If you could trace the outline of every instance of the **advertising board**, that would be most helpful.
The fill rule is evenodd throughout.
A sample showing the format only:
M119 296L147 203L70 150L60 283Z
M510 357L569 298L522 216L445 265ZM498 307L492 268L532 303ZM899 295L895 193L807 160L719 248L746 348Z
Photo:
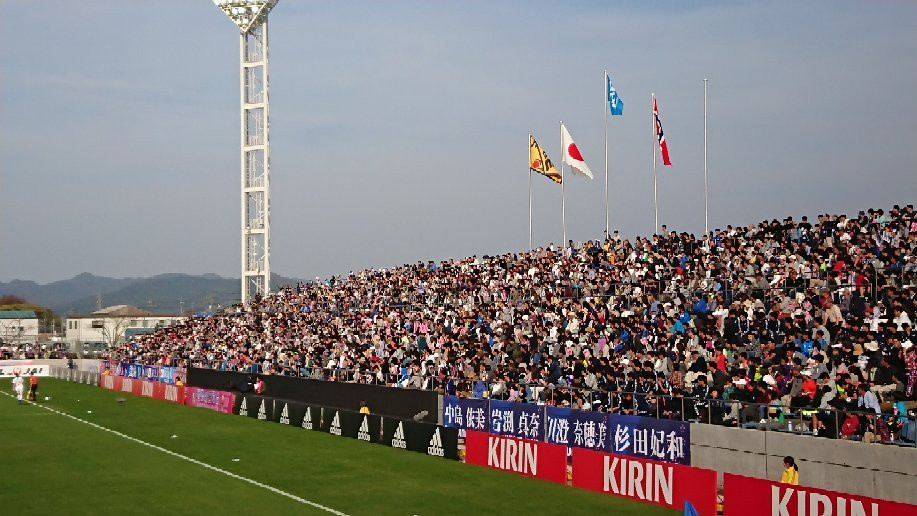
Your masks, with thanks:
M567 446L560 445L468 430L466 434L466 462L472 464L515 473L566 485L567 459Z
M724 478L724 516L910 516L917 515L917 506L880 500L864 496L848 494L803 486L789 485L769 480L753 478L725 473Z
M589 490L683 511L686 501L690 501L701 515L716 515L717 475L715 471L687 466L601 452L578 448L573 448L573 486Z

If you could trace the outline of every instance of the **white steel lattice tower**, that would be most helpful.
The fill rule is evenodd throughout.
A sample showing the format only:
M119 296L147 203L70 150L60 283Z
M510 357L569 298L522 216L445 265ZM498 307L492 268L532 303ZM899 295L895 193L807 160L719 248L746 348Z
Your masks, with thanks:
M214 3L240 28L241 154L241 256L242 260L241 289L242 303L246 304L258 294L264 294L270 291L270 150L269 142L268 61L268 14L279 0L214 0Z

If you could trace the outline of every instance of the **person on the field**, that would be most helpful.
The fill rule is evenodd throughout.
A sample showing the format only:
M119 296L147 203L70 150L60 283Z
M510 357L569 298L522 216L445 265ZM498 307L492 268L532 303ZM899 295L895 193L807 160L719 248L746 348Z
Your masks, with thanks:
M23 404L23 380L17 371L12 381L13 387L15 393L19 404Z
M38 377L34 374L30 376L30 386L27 400L33 401L37 401L38 386L39 382Z

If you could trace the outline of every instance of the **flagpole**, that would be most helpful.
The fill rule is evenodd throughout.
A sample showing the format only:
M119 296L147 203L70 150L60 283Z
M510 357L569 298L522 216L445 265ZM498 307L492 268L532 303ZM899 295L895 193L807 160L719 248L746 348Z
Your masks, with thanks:
M530 163L529 172L528 194L529 194L529 230L529 250L533 250L533 235L532 214L533 210L532 189L532 178L533 172L531 166L531 148L532 134L529 132L529 153L527 157Z
M708 213L708 156L707 123L708 119L707 96L707 87L708 79L703 79L704 89L704 207L705 229L705 237L708 232L709 234Z
M654 234L658 234L659 224L658 222L659 214L657 184L656 158L657 150L657 141L658 137L656 125L656 116L654 111L655 105L655 95L651 94L652 99L651 110L651 115L653 130L653 158L652 162L653 168L654 208L655 206Z
M563 155L564 157L563 140L563 122L560 120L560 135L561 157L561 173L562 195L562 215L563 237L562 245L566 248L567 244L566 217L565 219L565 184L566 184L564 176L565 169Z
M605 212L605 237L608 238L609 234L609 210L608 187L608 114L609 108L608 101L608 80L607 69L604 72L604 82L603 87L605 91L603 104L604 122L604 141L605 163L605 179L604 190Z

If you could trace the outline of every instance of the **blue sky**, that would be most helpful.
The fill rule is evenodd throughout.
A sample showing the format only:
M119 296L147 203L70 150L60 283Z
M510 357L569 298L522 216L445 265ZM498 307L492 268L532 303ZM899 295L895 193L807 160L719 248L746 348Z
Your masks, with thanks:
M570 239L599 238L604 227L603 197L602 70L608 68L626 105L624 116L609 120L612 224L629 236L653 232L651 92L657 95L674 167L659 170L660 222L680 231L703 231L702 78L709 78L710 225L749 224L767 218L881 207L917 200L915 173L917 4L909 2L720 2L691 4L662 2L313 2L282 0L271 15L272 269L280 274L305 278L416 261L520 250L527 246L527 135L531 131L559 165L558 120L564 120L597 179L567 178L567 220ZM210 1L162 0L155 2L6 0L0 8L0 279L56 280L85 271L111 276L143 276L166 272L239 274L238 36L234 26ZM561 242L560 189L544 177L535 177L535 243Z

